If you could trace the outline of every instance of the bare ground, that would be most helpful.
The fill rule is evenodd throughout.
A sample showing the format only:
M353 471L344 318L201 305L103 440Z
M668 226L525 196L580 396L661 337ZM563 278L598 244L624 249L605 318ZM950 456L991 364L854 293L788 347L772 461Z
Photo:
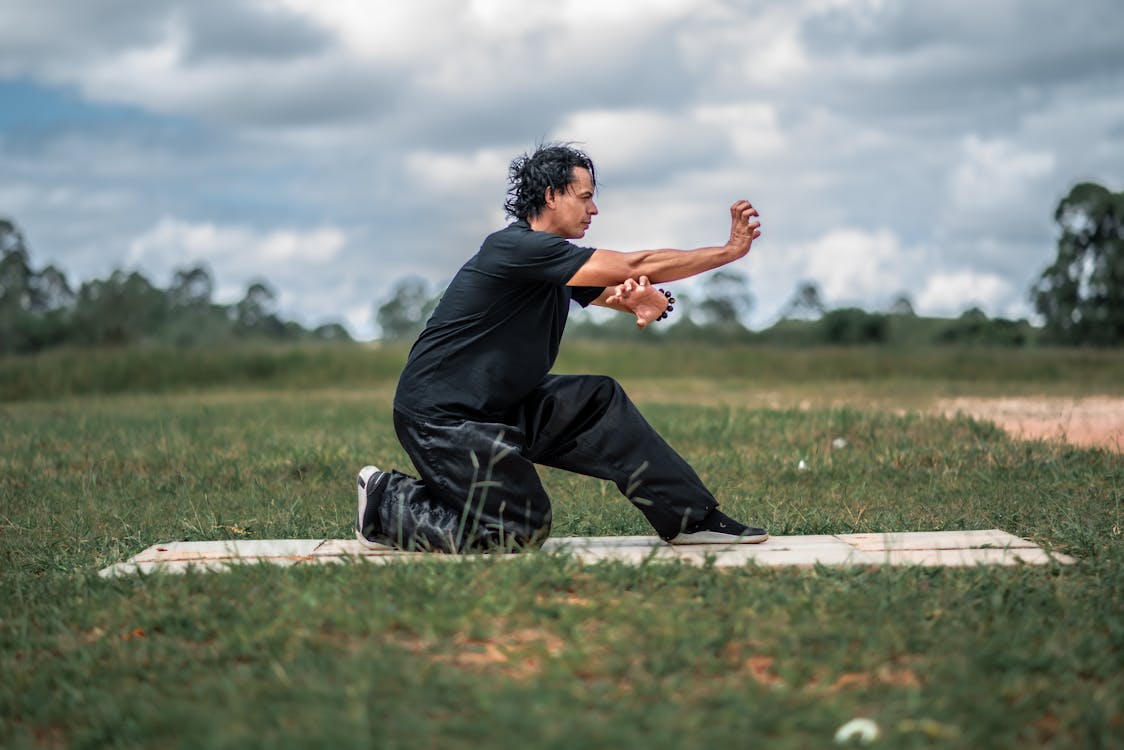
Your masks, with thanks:
M873 391L869 386L846 385L814 391L802 386L763 390L734 381L720 382L687 379L677 380L637 380L630 383L628 390L638 401L736 405L747 408L798 409L844 407L884 410L902 414L910 411L954 416L959 413L994 423L1017 439L1056 440L1079 446L1104 448L1124 454L1124 396L1108 395L1075 396L1034 394L941 398L922 391Z
M1082 398L1038 397L969 398L941 399L936 410L950 417L960 413L979 419L993 422L1016 438L1059 440L1079 446L1108 448L1117 452L1124 452L1124 398L1107 396L1093 396Z

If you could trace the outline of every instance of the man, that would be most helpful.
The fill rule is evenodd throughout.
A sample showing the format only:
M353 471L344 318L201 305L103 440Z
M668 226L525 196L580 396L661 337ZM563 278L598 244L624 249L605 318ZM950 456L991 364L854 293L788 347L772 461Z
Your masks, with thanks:
M480 249L456 274L409 355L394 398L394 426L420 477L366 466L359 472L356 535L363 544L435 551L514 550L541 545L551 530L551 506L534 467L538 463L609 480L642 512L661 538L673 544L761 542L769 535L725 516L691 467L648 424L617 383L608 377L550 375L571 303L602 305L635 315L640 328L664 316L670 297L651 285L712 270L745 256L760 231L757 211L745 200L731 206L732 227L726 245L696 249L625 252L580 247L568 241L583 237L594 215L595 168L587 155L567 145L546 145L511 162L506 210L517 221L486 238Z

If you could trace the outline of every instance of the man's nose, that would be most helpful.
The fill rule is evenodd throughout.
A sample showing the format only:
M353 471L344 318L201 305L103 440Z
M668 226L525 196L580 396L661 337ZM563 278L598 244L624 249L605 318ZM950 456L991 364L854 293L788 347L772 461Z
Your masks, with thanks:
M595 215L599 213L598 209L596 205L593 201L590 201L589 206L589 215Z

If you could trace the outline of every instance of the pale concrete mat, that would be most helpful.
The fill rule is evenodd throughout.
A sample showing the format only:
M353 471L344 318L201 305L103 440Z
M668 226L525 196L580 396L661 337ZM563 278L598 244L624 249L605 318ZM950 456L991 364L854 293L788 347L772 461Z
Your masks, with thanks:
M563 537L548 540L539 554L569 554L584 563L619 561L636 564L663 561L673 561L729 567L751 564L770 566L857 565L869 566L892 565L958 566L1074 563L1070 556L1047 552L1035 544L998 529L968 531L875 533L797 536L775 536L761 544L672 546L650 536ZM314 564L360 559L378 564L423 559L458 561L466 556L397 551L390 548L368 549L355 540L300 539L296 540L243 540L165 543L154 545L124 562L102 569L101 576L155 571L181 572L190 567L202 570L219 569L238 563L265 563L281 565Z

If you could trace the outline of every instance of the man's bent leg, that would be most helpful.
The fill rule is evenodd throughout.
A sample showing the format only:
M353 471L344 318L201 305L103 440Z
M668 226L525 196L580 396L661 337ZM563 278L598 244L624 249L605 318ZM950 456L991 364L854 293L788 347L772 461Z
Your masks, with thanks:
M601 376L548 376L529 397L520 413L520 424L528 438L527 457L536 462L612 481L628 499L642 511L661 538L671 539L685 528L703 520L719 504L687 462L651 427L615 380Z
M532 463L523 456L523 439L517 428L492 423L421 421L395 411L394 418L397 435L421 476L417 478L391 471L379 505L379 519L383 538L401 549L420 549L450 552L491 549L514 549L541 544L549 534L551 519L550 503Z

